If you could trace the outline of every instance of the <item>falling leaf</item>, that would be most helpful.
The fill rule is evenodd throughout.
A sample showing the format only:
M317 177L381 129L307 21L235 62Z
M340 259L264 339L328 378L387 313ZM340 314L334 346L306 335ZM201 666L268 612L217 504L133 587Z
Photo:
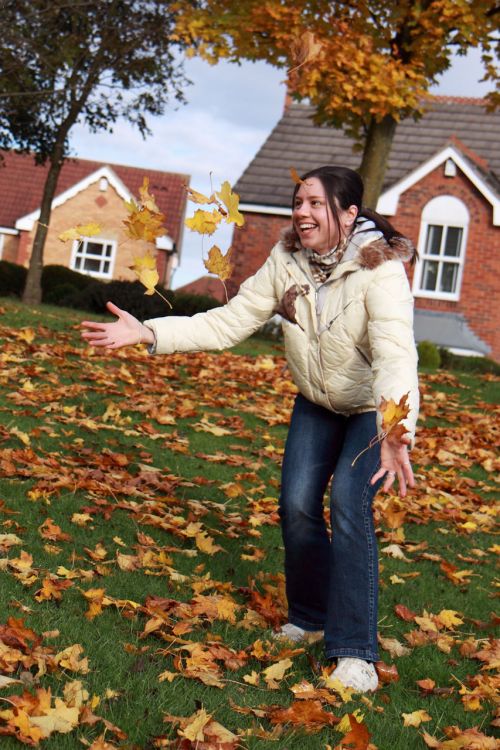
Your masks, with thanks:
M295 184L303 184L303 180L300 177L297 171L294 167L290 167L289 170L290 170L290 174L292 179Z
M209 196L205 196L205 195L195 190L188 186L185 187L186 191L188 195L188 199L193 202L203 205L204 204L210 204L215 202L215 197L213 194Z
M136 273L139 280L146 288L145 295L151 295L155 293L155 288L159 281L159 275L157 271L156 259L149 250L141 257L134 258L134 265L129 267Z
M223 202L227 210L227 214L225 217L227 223L233 223L240 228L244 223L244 217L239 211L239 195L233 192L229 182L225 181L222 185L220 191L216 193L217 197Z
M78 225L65 231L58 235L58 239L64 242L71 240L77 241L78 240L82 240L87 237L95 236L101 232L101 226L96 223L89 223L85 225Z
M140 198L140 202L136 203L133 199L125 203L128 215L124 222L127 237L136 240L142 240L148 242L154 242L157 238L166 234L166 230L164 226L165 216L159 211L153 196L149 194L149 179L144 176L143 185L139 188Z
M215 209L211 212L200 209L197 209L192 217L186 219L185 224L189 229L198 233L211 235L215 232L223 217L219 210Z
M226 281L231 275L233 270L233 266L230 259L231 259L232 247L227 251L226 255L223 255L220 249L215 245L209 250L208 259L203 262L208 271L218 276L222 282Z
M318 58L322 50L323 46L322 42L316 39L314 33L310 31L307 31L293 41L291 49L291 57L294 63L294 67L288 71L289 74L294 71Z

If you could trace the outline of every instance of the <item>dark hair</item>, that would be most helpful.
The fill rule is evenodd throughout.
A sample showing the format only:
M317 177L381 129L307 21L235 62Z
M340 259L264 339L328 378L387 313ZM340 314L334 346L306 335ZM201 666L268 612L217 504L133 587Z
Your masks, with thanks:
M301 176L301 182L297 182L293 193L292 208L295 204L295 198L302 182L310 178L315 178L319 179L324 188L326 196L340 235L341 226L338 211L348 209L352 204L358 208L358 219L362 217L371 220L382 234L389 245L401 238L405 239L403 235L395 229L387 219L371 209L362 206L364 188L362 179L357 172L345 167L328 165L313 169ZM417 254L415 249L410 263L415 263Z

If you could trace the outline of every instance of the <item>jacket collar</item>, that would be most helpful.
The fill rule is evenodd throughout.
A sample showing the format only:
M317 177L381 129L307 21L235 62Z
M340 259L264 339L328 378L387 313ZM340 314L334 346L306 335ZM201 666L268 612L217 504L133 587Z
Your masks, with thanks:
M348 245L341 260L330 276L329 280L361 268L366 269L374 269L386 261L395 259L405 262L409 261L412 257L414 249L411 241L403 237L394 237L389 244L381 232L376 227L373 221L361 216L356 223L356 227L349 239ZM293 254L298 264L308 277L311 277L308 260L305 252L301 245L297 244ZM286 244L289 239L285 237Z

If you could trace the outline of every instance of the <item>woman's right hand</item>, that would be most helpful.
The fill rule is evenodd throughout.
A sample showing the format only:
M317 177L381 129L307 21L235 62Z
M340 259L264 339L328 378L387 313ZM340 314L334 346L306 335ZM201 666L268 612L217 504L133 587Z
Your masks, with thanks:
M139 320L129 313L109 302L105 305L111 313L117 316L117 320L111 323L103 323L91 321L85 321L81 322L82 336L90 345L110 349L117 349L121 347L140 343L153 344L155 339L152 330L143 325Z

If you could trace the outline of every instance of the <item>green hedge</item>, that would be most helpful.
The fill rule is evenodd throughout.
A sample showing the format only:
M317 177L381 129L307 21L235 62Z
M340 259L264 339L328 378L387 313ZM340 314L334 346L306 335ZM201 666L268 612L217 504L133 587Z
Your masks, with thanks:
M138 281L116 281L104 282L88 275L82 274L60 265L48 265L43 268L41 282L43 303L83 310L95 314L102 314L106 312L106 302L111 301L119 307L129 312L141 320L169 315L190 316L220 306L220 302L209 296L178 293L160 288L160 292L172 304L172 310L158 294L146 295L144 286ZM22 296L28 270L16 264L0 260L0 296Z
M27 269L22 266L4 260L0 260L0 296L12 296L21 297L25 284L27 273Z

